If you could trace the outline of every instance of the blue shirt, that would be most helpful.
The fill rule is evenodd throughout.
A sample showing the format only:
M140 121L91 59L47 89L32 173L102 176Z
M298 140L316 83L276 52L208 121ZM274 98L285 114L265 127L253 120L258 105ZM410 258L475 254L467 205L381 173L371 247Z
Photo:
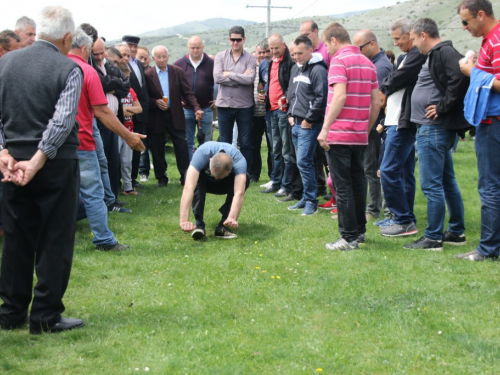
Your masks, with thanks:
M160 82L163 93L163 96L168 97L169 97L169 86L168 69L168 65L166 68L165 72L163 72L156 66L155 68Z
M238 149L229 144L220 142L211 141L203 143L194 153L190 164L198 171L200 172L205 169L209 169L210 158L223 150L228 155L232 157L233 161L233 167L232 171L236 175L245 174L247 167L246 160Z

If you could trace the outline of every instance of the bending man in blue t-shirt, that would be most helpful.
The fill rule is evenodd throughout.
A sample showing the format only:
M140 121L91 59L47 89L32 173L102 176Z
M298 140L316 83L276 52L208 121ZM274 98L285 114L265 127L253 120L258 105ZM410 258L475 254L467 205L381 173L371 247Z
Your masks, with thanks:
M229 239L238 237L228 228L238 228L237 220L243 203L245 190L248 188L250 180L246 173L247 167L246 160L237 148L225 143L213 142L207 142L198 148L194 154L186 175L186 179L180 206L180 226L183 231L192 231L191 235L194 240L201 240L206 238L205 225L203 218L206 194L227 195L226 201L219 210L222 215L222 219L215 231L215 237ZM189 209L192 204L195 220L195 224L189 221Z

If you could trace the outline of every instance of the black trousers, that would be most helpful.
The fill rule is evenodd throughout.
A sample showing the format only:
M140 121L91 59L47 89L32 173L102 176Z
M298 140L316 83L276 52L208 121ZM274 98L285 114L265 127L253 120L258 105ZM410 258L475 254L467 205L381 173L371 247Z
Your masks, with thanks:
M364 182L364 155L366 146L332 145L328 152L328 160L333 183L337 193L338 221L339 232L344 239L349 242L356 240L358 235L366 232L366 218L365 214L366 200L366 186Z
M119 195L119 191L121 175L120 164L120 158L118 146L118 135L117 135L109 129L105 127L99 128L99 129L103 143L104 152L106 156L108 163L108 174L109 176L111 189L116 199Z
M252 162L248 169L250 176L257 181L259 180L262 168L262 159L261 154L262 136L265 134L268 149L267 160L268 171L272 171L272 145L267 137L265 116L254 116L253 118L251 131L252 143Z
M317 145L314 156L314 161L316 169L317 180L318 188L318 195L324 191L327 192L326 187L326 180L324 171L328 165L326 154L324 149L318 145Z
M216 180L211 176L208 175L204 169L200 173L197 185L194 193L192 207L195 219L196 226L201 229L205 229L205 223L203 219L206 197L207 193L218 195L227 195L225 202L218 211L223 215L219 225L222 225L229 215L234 195L234 185L235 177L232 173L227 177L220 180ZM246 175L246 183L245 190L248 189L250 182L250 177L248 173Z
M132 162L131 178L133 182L136 181L139 173L139 168L141 153L140 151L133 151ZM144 134L144 126L142 122L135 120L134 123L134 131L135 133Z
M185 129L181 130L174 128L171 114L168 110L165 114L165 130L170 136L173 144L177 167L181 177L181 183L184 183L186 172L189 166L189 157ZM159 181L166 179L167 163L165 157L165 133L161 133L159 134L149 134L149 143L153 159L154 170L156 179Z
M20 187L10 183L3 183L2 209L4 217L4 231L5 235L0 276L0 296L4 303L0 308L0 322L3 328L19 324L27 315L33 292L33 270L35 270L38 281L35 287L30 316L30 326L39 329L41 325L53 325L60 321L61 315L65 309L62 299L67 288L72 264L75 236L80 176L78 160L49 160L28 185Z

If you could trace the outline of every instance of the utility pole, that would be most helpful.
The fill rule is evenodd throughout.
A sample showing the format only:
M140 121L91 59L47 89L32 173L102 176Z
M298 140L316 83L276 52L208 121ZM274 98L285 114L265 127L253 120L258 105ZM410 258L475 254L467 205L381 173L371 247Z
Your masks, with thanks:
M267 0L268 5L266 6L253 6L247 5L246 8L254 7L257 8L267 8L267 14L266 33L266 37L269 37L269 33L271 18L271 8L279 8L292 9L292 7L280 6L271 6L271 0Z

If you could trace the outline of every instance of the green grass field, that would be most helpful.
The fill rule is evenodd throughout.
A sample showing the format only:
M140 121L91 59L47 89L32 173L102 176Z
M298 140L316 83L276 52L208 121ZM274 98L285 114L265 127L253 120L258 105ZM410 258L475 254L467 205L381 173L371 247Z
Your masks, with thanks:
M422 235L426 226L426 202L418 186L415 208L420 234L407 238L383 238L373 224L368 222L366 244L357 252L327 252L323 245L338 238L337 222L324 210L311 217L303 217L269 195L259 194L259 184L252 184L247 192L236 240L216 240L212 233L220 218L217 210L223 201L222 197L208 196L206 211L208 241L195 242L178 228L178 214L182 190L171 151L168 159L171 184L165 189L156 188L154 179L147 183L141 197L123 197L133 214L110 214L109 223L119 241L131 245L131 249L121 253L95 252L87 220L79 221L71 281L65 297L66 316L85 319L87 325L82 329L55 335L30 336L27 329L13 332L0 331L0 374L124 374L135 373L172 374L408 374L496 374L500 372L500 280L498 263L489 261L477 263L455 260L453 254L472 250L478 244L480 224L480 202L477 190L477 172L473 141L461 142L453 159L466 210L467 247L446 246L443 252L410 251L401 247Z

